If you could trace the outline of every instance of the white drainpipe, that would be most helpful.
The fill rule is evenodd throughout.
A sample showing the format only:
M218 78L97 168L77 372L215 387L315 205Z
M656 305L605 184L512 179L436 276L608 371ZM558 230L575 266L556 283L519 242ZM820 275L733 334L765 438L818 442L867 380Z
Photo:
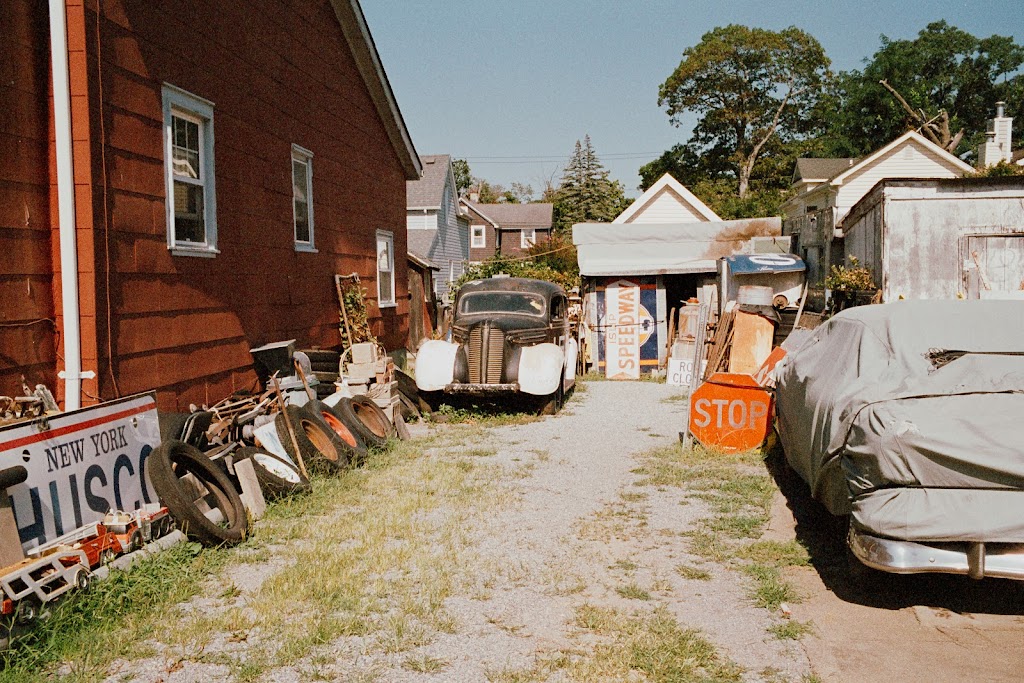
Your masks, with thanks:
M78 278L75 201L70 110L70 95L65 6L64 0L49 0L51 63L53 78L55 135L62 300L64 354L65 370L59 373L59 377L65 380L65 411L81 408L81 387L82 371Z

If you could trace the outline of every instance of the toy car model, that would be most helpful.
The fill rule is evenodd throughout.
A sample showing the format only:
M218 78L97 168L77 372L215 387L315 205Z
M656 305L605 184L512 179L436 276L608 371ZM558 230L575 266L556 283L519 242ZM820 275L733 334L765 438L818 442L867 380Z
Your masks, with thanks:
M14 615L19 622L26 623L34 619L42 605L59 597L73 588L86 589L91 581L86 554L83 550L62 546L48 549L38 557L28 558L6 568L0 570L0 615L8 616Z
M421 398L429 404L439 403L445 396L510 397L530 398L544 413L554 413L562 406L566 392L574 386L578 344L570 332L567 295L561 287L550 282L524 278L495 277L470 282L462 286L455 301L452 331L453 341L429 340L423 343L417 352L416 379Z

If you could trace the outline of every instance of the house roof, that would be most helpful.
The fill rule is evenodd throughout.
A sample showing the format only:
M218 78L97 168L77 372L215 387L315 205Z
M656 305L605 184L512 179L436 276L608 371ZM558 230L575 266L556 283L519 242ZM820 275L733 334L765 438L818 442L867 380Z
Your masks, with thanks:
M423 269L439 271L439 267L428 260L410 251L407 254L408 260L413 264Z
M539 203L517 204L512 203L494 204L486 204L471 202L466 199L465 203L477 213L500 229L520 229L525 228L548 229L552 226L553 204L549 203Z
M664 192L671 192L678 196L680 202L687 205L707 221L722 221L719 216L670 174L666 173L657 181L612 222L617 223L629 223Z
M923 145L951 165L966 173L975 171L973 167L929 140L915 131L911 130L866 157L861 159L841 173L831 177L830 184L839 185L850 175L910 141Z
M432 229L428 230L407 230L407 250L425 260L429 260L430 251L437 231Z
M407 192L407 209L440 208L443 198L443 192L450 170L450 155L424 155L420 157L423 163L421 177L417 180L408 180L406 184Z
M488 216L477 206L464 197L460 197L459 202L460 206L464 208L467 213L471 212L477 215L481 219L487 223L491 224L493 227L498 228L497 222Z
M858 163L858 158L798 158L796 164L793 179L794 184L800 180L813 181L824 181L832 178Z
M416 151L392 90L358 0L330 0L363 81L366 85L392 145L396 152L408 180L417 179L422 169L421 161Z

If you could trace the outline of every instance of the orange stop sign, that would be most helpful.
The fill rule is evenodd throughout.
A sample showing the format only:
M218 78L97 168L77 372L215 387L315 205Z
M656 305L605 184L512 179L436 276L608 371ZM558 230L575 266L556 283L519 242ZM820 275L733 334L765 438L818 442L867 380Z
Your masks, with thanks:
M731 373L715 373L696 389L690 398L689 419L690 430L695 439L705 446L718 448L728 452L751 450L760 447L767 437L770 429L773 404L772 394L760 386L751 375Z

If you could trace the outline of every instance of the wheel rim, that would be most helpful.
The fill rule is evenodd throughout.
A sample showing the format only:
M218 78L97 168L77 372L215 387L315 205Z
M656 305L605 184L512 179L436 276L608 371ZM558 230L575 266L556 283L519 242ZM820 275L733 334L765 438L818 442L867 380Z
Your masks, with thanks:
M298 471L286 465L275 458L258 454L253 456L254 460L273 475L290 483L295 484L301 483L301 479Z
M84 590L88 588L89 583L89 579L87 575L84 570L78 573L76 577L76 584L80 590Z
M308 439L324 458L332 462L337 462L339 459L339 455L328 434L316 424L302 419L301 426Z
M320 411L324 421L339 438L354 449L358 445L354 435L343 422L330 412L324 411Z
M376 412L369 408L365 404L353 403L353 409L359 419L372 433L381 438L387 438L387 431Z

